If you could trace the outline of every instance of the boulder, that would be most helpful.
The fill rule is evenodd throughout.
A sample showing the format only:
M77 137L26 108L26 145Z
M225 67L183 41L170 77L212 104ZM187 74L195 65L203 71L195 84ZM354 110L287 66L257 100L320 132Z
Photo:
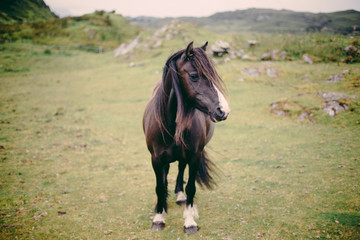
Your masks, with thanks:
M323 105L323 109L329 116L334 117L341 111L347 110L349 107L348 103L350 100L346 95L339 93L334 93L330 92L328 93L319 93L318 96L322 98L324 100Z
M226 54L228 54L230 50L230 44L224 41L219 40L217 41L216 41L214 45L212 45L210 49L213 55L214 56L221 57Z
M346 103L342 103L337 101L330 101L328 102L324 102L323 105L323 109L329 116L334 117L341 111L347 110L349 108L347 104Z

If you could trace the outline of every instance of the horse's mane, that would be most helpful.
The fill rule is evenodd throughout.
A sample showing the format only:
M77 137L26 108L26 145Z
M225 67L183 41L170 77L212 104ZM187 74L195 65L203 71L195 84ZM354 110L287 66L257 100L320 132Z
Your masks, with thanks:
M153 97L155 102L152 110L156 121L163 137L165 143L164 131L171 136L172 136L176 144L182 143L185 147L186 145L184 141L183 134L186 129L190 128L191 120L194 110L194 108L186 108L184 105L184 101L179 84L178 72L176 66L176 61L179 60L186 50L183 49L171 55L167 60L163 69L163 73L161 82ZM191 56L189 59L192 63L199 75L203 75L225 95L224 84L221 78L217 73L211 60L202 48L194 48ZM167 109L168 102L163 101L164 96L169 97L165 91L165 80L170 70L173 83L173 89L177 99L176 126L175 134L170 133L169 127L165 121L166 113L163 109Z

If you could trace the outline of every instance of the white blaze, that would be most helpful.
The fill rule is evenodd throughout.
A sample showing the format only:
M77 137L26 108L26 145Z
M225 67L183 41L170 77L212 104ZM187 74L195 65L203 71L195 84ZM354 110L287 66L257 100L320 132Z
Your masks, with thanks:
M194 206L192 208L190 204L189 206L185 207L185 209L183 214L184 220L185 218L184 227L186 228L193 227L197 226L197 224L194 219L195 218L199 218L198 210L197 209L196 205L192 205Z
M225 114L225 116L228 116L230 112L230 108L228 103L224 96L214 84L214 87L217 92L219 100L221 112L222 110Z

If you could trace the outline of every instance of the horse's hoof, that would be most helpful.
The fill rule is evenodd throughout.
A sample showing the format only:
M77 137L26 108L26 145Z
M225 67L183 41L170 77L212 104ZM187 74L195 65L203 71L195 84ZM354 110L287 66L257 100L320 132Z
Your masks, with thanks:
M152 225L151 230L156 231L163 230L165 226L165 223L163 222L153 222Z
M184 226L184 230L186 234L193 234L197 232L198 232L199 228L197 226L193 226L187 227Z
M186 200L179 200L181 201L176 201L176 204L180 206L184 206L186 204Z

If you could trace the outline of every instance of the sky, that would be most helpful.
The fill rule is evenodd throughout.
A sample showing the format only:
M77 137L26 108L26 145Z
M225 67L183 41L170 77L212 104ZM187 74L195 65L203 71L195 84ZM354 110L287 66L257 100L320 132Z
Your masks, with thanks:
M132 17L141 16L168 17L191 16L199 17L202 16L208 16L217 12L240 10L251 8L268 8L280 10L283 9L297 11L303 11L316 13L323 12L332 12L352 9L360 11L360 0L44 0L51 10L61 17L68 16L78 16L100 10L110 11L114 10L119 14Z

